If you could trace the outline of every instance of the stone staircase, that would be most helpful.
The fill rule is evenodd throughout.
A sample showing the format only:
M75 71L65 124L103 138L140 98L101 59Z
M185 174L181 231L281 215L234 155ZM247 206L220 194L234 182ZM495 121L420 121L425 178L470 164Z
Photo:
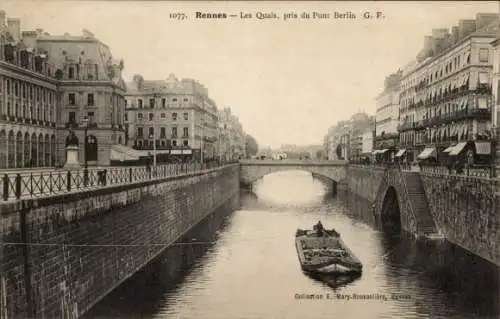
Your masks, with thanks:
M442 237L430 212L423 184L419 172L402 172L402 176L406 185L408 197L417 221L417 229L419 234L429 238Z

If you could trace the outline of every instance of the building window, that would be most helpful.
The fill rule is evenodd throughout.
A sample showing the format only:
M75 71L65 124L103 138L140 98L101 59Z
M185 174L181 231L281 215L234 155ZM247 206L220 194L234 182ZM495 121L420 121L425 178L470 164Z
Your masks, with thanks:
M149 104L150 108L154 108L155 104L155 100L152 98L153 99L149 99Z
M166 116L166 114L165 113L161 113L161 118L165 118Z
M160 130L160 136L161 138L165 138L166 136L166 129L165 127L161 127Z
M188 140L184 140L183 143L184 146L188 146L189 142Z
M69 93L68 96L68 101L69 105L75 105L76 103L76 98L74 93Z
M489 59L489 50L486 48L480 48L479 51L479 62L483 63L487 63Z
M177 145L177 141L175 140L172 141L172 146L176 147Z
M177 137L177 127L173 127L172 130L172 137L175 137L173 138Z
M142 119L143 118L143 114L142 113L138 113L137 116L138 119Z
M127 121L128 121L128 115L126 112L124 115L124 120Z
M489 77L487 72L480 72L479 75L479 84L488 84L489 82Z
M184 102L188 102L188 98L184 98Z
M125 108L126 108L128 104L128 100L126 99L124 99L124 104Z
M138 127L137 130L137 136L141 138L143 137L143 129L142 127Z
M186 112L184 113L183 114L184 120L188 120L188 113Z
M68 117L68 122L71 123L76 123L76 113L74 112L69 112Z
M74 77L74 71L73 67L69 67L68 72L68 77L69 79L73 79Z
M175 113L172 113L172 120L175 121L177 120L177 113L173 112Z
M90 106L94 106L94 95L93 93L89 93L87 97L87 105Z
M141 108L142 110L143 106L143 100L142 99L138 99L138 108Z
M184 137L188 137L189 135L189 128L185 127L183 129L183 135Z
M166 106L166 99L164 98L162 98L162 108L165 108Z
M154 114L153 113L149 113L149 119L151 122L154 118Z
M94 112L88 112L87 114L89 122L88 123L88 124L92 124L95 123L94 114Z
M153 127L149 127L149 138L154 138L154 129Z
M173 102L177 102L177 98L173 98L172 100Z

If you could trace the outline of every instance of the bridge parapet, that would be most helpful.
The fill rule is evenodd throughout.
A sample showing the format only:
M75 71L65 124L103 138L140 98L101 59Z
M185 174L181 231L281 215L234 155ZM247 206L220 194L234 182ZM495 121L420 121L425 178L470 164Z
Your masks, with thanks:
M293 166L297 165L310 166L348 166L348 161L336 160L293 160L295 159L290 160L241 160L239 161L241 165L273 166L288 166L293 165Z
M319 176L324 177L337 183L343 182L347 175L347 171L348 161L330 161L308 160L240 160L240 178L241 184L245 186L249 185L266 175L277 172L283 171L298 170L310 172Z

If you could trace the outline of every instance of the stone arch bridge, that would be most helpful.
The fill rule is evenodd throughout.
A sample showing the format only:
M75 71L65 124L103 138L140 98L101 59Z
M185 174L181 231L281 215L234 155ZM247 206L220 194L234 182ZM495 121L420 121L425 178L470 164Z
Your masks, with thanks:
M240 160L240 184L245 187L247 187L264 176L276 172L294 170L298 170L310 172L314 175L324 179L330 180L338 184L346 182L348 161L334 161L302 160Z

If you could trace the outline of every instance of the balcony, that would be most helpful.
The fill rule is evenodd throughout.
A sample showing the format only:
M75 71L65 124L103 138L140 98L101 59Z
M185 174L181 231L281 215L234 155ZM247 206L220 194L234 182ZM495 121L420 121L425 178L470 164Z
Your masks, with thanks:
M445 114L438 115L433 117L414 122L415 123L405 123L398 126L398 131L403 132L414 129L416 130L425 128L431 126L443 124L447 124L464 120L469 119L487 120L491 119L491 109L487 108L488 109L470 109L460 110Z
M78 123L74 122L67 122L66 124L65 122L65 127L66 129L73 128L77 128L79 127Z

